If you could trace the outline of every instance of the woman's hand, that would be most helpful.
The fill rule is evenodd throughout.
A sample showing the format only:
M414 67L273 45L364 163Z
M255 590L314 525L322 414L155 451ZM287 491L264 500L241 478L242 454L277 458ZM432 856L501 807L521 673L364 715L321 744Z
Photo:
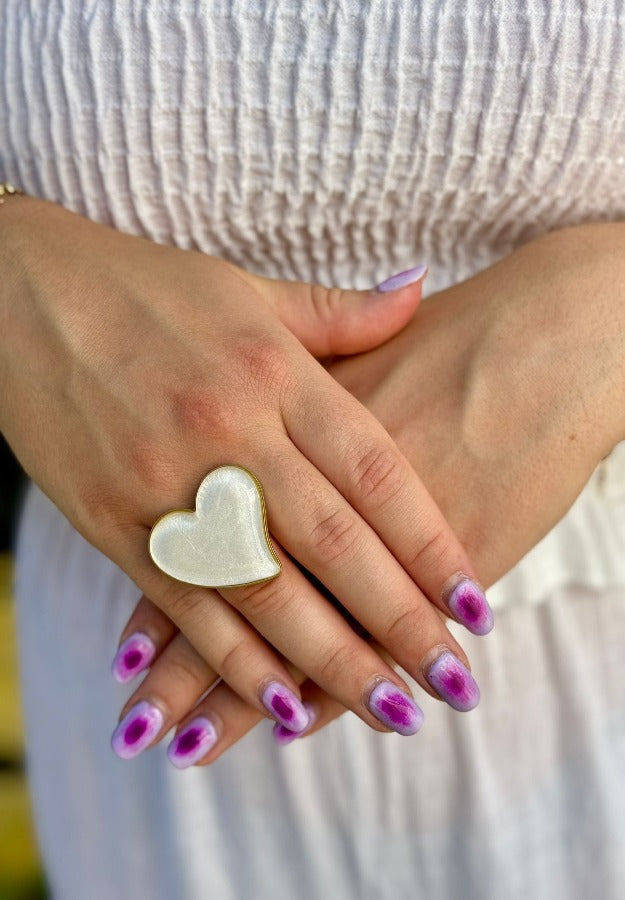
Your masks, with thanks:
M381 420L427 485L474 560L480 579L488 586L511 568L566 512L601 459L624 437L622 403L625 362L625 225L583 226L556 232L531 243L471 279L428 299L404 331L377 350L330 364L328 370ZM189 710L172 746L171 757L176 763L176 742L198 716L208 721L216 715L221 723L221 738L209 753L198 751L204 763L211 762L259 720L257 714L234 697L226 685L219 685L200 706ZM301 693L317 715L307 734L315 731L345 710L317 686L306 680ZM139 631L153 613L143 598L129 625ZM276 725L275 734L283 743L298 736Z
M510 256L468 280L427 299L406 329L381 348L331 365L328 371L381 421L421 476L474 562L480 579L488 587L501 577L564 516L599 463L625 435L623 407L625 372L625 224L612 223L564 228L526 244Z
M187 651L175 659L176 671L189 673L198 697L219 675L250 705L301 731L309 722L295 681L280 654L375 729L415 733L422 717L405 684L312 585L292 559L305 567L404 668L427 688L423 661L446 651L467 662L461 649L444 625L442 612L476 613L467 625L478 631L491 624L482 594L469 584L461 589L471 602L457 605L459 572L473 573L468 558L414 472L380 424L303 348L298 336L317 354L351 352L350 317L339 318L338 339L311 324L330 313L341 300L375 323L360 333L360 345L380 341L378 304L384 303L396 329L406 322L416 305L409 289L392 299L371 294L369 301L308 285L288 286L249 275L223 261L121 234L48 203L17 197L2 210L0 239L15 273L0 295L5 336L0 363L2 429L26 470L86 538L119 565L190 640L203 663L192 669ZM208 470L227 462L245 466L257 475L264 487L269 526L283 570L277 579L259 585L213 590L176 582L155 568L146 551L150 526L167 509L192 505L198 484ZM161 694L161 705L142 703L118 729L114 745L121 755L134 755L147 741L180 719L182 711ZM307 303L308 320L293 314L297 303Z

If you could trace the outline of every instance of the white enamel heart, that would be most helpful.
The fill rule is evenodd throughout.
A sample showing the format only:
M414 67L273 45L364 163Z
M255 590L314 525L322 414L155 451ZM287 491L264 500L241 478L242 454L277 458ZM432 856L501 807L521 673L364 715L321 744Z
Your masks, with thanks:
M209 587L232 587L272 579L280 573L281 567L269 540L262 489L257 479L244 468L234 465L224 465L213 470L202 480L197 493L195 510L175 510L160 516L150 532L149 551L152 559L161 570L179 581Z

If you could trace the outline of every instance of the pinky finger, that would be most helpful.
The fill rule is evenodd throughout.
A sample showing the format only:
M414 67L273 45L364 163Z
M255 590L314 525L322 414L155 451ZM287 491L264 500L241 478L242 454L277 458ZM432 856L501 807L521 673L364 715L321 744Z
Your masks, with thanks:
M119 683L127 683L150 666L154 660L162 651L177 633L177 629L169 617L144 595L142 595L122 633L119 646L112 663L112 674Z
M175 767L181 769L196 765L207 765L213 762L262 720L265 716L245 701L224 682L219 682L207 697L197 705L179 726L167 750L168 759Z

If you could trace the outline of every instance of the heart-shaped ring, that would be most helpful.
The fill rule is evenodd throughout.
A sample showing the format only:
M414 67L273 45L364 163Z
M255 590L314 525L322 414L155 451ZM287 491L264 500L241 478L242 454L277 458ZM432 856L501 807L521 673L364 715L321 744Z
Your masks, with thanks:
M281 564L272 546L268 530L263 491L260 482L249 470L237 465L223 465L209 472L203 479L197 492L195 509L176 509L163 514L152 527L149 538L149 553L156 566L170 576L182 582L214 588L249 585L274 578L281 572Z

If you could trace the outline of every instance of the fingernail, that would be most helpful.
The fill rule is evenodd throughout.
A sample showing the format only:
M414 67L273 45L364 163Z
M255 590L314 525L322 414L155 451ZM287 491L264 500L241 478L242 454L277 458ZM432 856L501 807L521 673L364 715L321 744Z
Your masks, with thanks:
M376 290L382 293L394 291L419 281L423 278L428 269L427 264L422 264L413 268L406 270L394 275L377 285Z
M294 732L301 733L308 725L308 714L302 702L282 683L274 681L267 685L262 695L261 700L266 709L278 722Z
M211 721L204 717L197 717L187 724L185 728L177 734L169 745L167 751L167 755L171 763L177 768L181 769L191 766L205 756L217 741L218 735L215 727Z
M307 712L308 716L308 723L305 729L300 732L295 732L278 723L274 725L272 734L277 743L281 745L287 745L297 738L307 733L314 723L316 719L316 713L312 704L307 701L303 701L303 705Z
M137 755L151 743L160 730L163 724L163 715L157 707L146 701L141 701L132 707L116 728L112 736L111 744L114 752L122 759L129 759Z
M430 665L425 675L426 679L440 697L456 710L461 711L469 711L479 704L480 692L477 683L470 672L456 656L451 651L445 651Z
M490 632L494 625L494 615L484 593L473 580L465 576L453 576L452 584L444 592L447 596L447 605L452 613L468 630L477 635L484 635Z
M378 683L369 696L368 705L370 710L381 722L400 734L405 735L411 735L416 733L422 725L424 718L423 713L411 697L403 692L393 683L389 681L383 681Z
M112 664L112 672L116 680L121 683L125 683L129 681L149 666L155 655L156 648L152 640L145 634L137 631L127 638L119 647Z

